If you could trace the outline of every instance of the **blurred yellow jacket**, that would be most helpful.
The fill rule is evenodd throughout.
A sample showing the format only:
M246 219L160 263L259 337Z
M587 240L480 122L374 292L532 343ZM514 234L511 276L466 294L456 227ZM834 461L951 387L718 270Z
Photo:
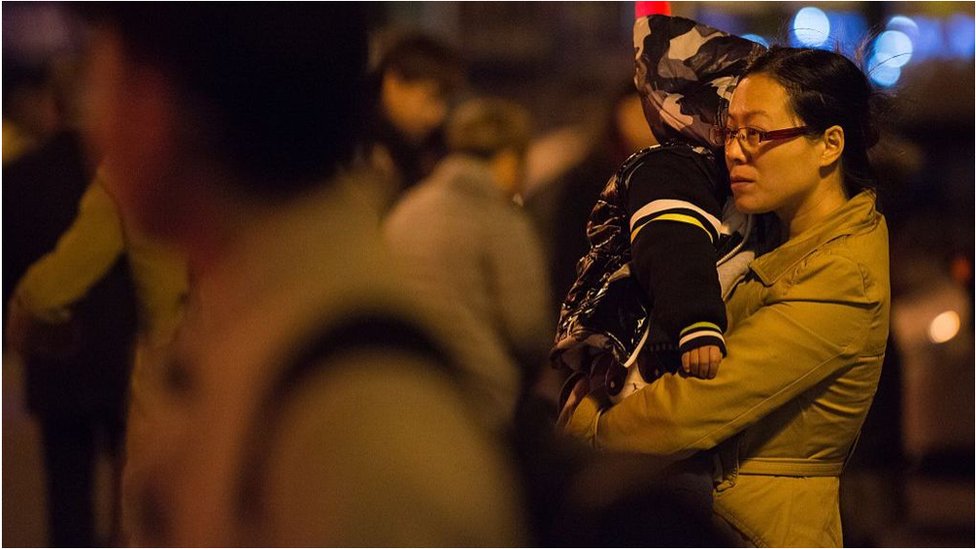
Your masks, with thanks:
M187 274L186 261L180 254L166 246L126 229L114 201L105 190L98 174L81 198L77 217L71 226L60 238L54 250L40 259L28 269L14 293L16 298L36 318L51 323L63 322L69 317L71 306L80 299L109 271L121 254L127 254L140 310L141 333L152 341L165 341L171 338L179 322L187 289Z
M715 448L716 478L713 511L756 546L841 546L842 542L839 508L839 475L854 444L878 385L888 332L890 294L887 226L870 192L854 196L830 218L753 261L745 278L735 287L727 301L729 328L726 336L729 352L716 377L710 381L667 374L612 408L601 410L601 402L591 394L576 410L566 430L602 449L683 457Z
M100 171L81 198L75 220L59 239L54 249L32 265L18 284L13 297L16 306L21 307L32 317L43 323L56 324L70 320L72 306L86 295L109 271L123 254L129 263L139 310L139 342L135 351L131 376L126 438L126 465L123 482L123 520L127 529L133 513L129 500L130 477L141 469L145 453L153 440L159 406L158 363L182 322L189 282L186 258L176 250L126 227L115 202L105 189Z

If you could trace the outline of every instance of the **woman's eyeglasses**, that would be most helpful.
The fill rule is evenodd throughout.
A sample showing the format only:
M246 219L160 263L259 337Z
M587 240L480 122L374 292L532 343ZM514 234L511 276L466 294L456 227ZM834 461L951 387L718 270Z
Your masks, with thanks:
M748 150L755 150L761 142L788 139L793 138L811 132L808 126L796 127L769 131L765 131L750 127L730 128L725 128L719 127L715 129L717 133L717 141L723 143L726 147L730 145L733 140L737 140L742 147Z

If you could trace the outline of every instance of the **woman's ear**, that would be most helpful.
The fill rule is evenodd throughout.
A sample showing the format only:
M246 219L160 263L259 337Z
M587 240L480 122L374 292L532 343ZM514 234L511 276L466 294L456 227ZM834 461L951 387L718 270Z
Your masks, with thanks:
M838 161L843 153L845 142L844 130L840 125L835 125L828 128L824 131L823 139L824 148L821 157L821 166L826 167Z

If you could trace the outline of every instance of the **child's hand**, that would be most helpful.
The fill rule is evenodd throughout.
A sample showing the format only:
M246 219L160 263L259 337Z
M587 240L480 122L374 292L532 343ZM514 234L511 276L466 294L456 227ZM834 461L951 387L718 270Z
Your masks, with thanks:
M721 350L718 346L705 346L694 349L692 349L682 354L681 359L683 369L686 374L703 379L711 379L715 377L717 373L719 365L723 357Z

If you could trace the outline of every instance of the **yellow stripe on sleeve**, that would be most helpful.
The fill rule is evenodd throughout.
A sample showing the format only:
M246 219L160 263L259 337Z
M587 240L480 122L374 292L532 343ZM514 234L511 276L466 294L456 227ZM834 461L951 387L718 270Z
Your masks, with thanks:
M721 333L722 331L719 326L711 322L703 321L705 322L698 322L688 326L680 331L679 337L683 336L687 333L694 330L701 328L708 328Z
M641 229L651 222L664 221L673 221L695 225L703 230L708 235L710 242L714 242L712 234L708 230L697 218L688 215L676 213L670 213L661 215L642 225L635 230L631 235L631 243L634 242Z

